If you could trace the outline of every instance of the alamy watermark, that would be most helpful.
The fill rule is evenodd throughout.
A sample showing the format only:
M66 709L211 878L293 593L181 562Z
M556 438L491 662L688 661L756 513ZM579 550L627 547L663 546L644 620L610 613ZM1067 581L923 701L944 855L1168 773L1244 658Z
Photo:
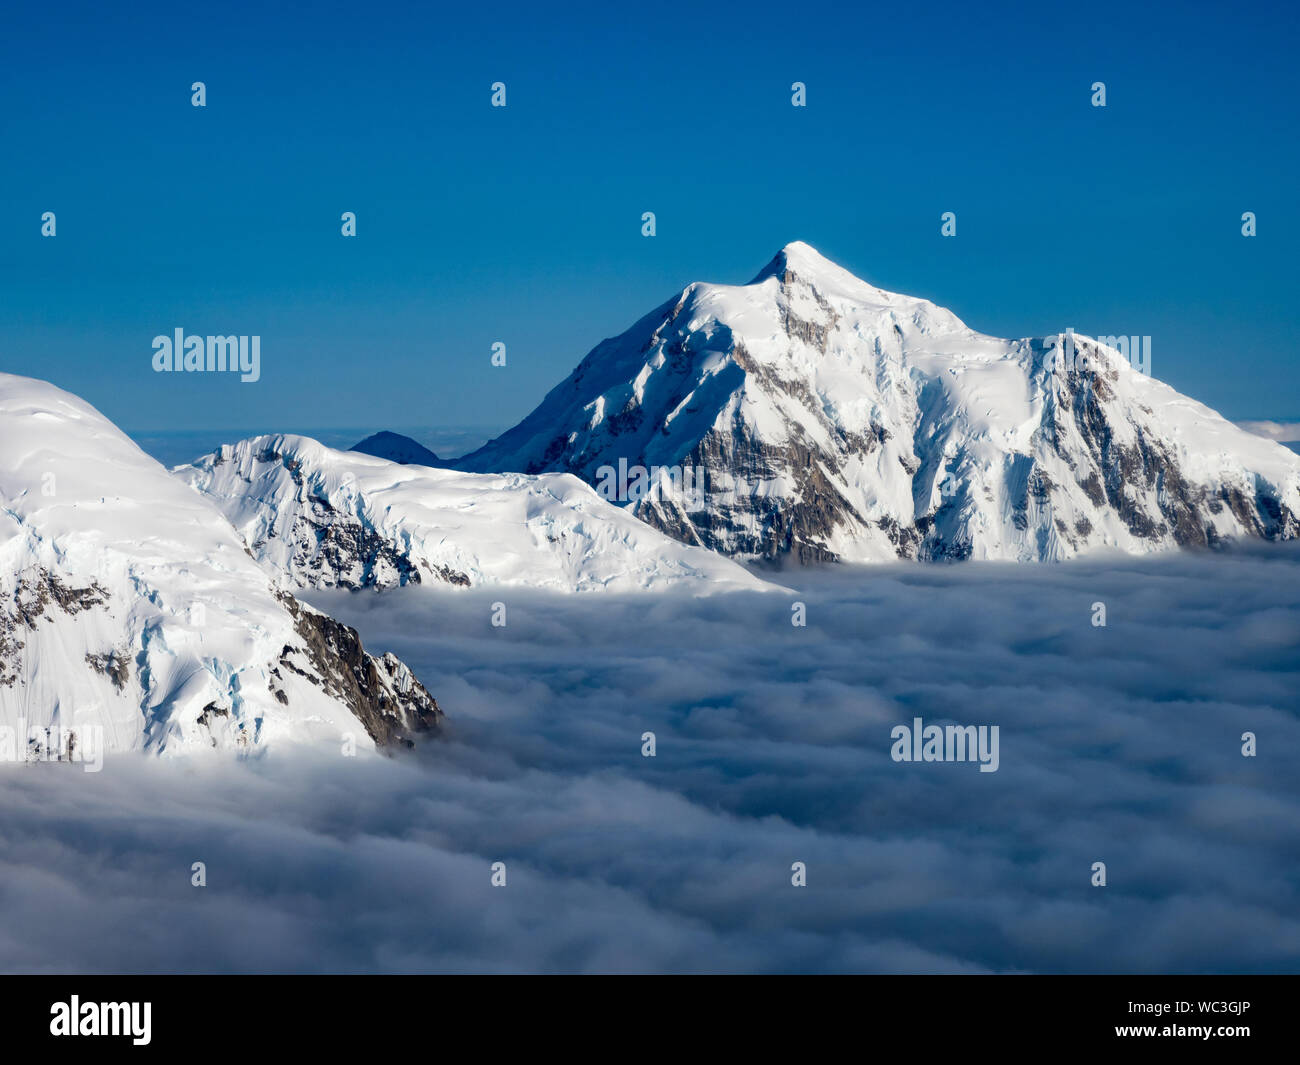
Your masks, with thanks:
M199 335L186 336L182 328L176 327L172 336L160 335L154 338L152 344L154 351L152 363L155 372L238 372L242 383L252 383L260 380L260 335L249 336Z
M1083 372L1089 369L1097 369L1096 360L1077 345L1073 328L1068 327L1064 333L1050 339L1051 347L1044 358L1044 366L1050 372ZM1152 372L1152 338L1148 335L1134 336L1100 336L1095 338L1097 344L1114 350L1129 363L1132 368L1149 377Z
M688 465L668 466L653 465L649 467L629 464L626 458L619 458L618 466L604 465L596 470L596 491L605 501L613 503L638 503L643 499L652 501L667 500L678 502L687 510L701 510L706 504L705 470Z
M980 773L996 772L1000 764L1000 730L998 725L924 725L923 720L917 716L911 725L897 725L891 731L891 759L896 762L957 762L978 761Z
M29 725L25 717L19 717L16 726L0 725L0 763L67 762L81 764L85 772L98 772L102 769L105 747L103 726L94 725L50 726Z
M91 1036L130 1037L133 1045L142 1046L151 1043L151 1002L82 1002L78 996L72 995L69 1001L54 1002L50 1008L50 1035L56 1037L80 1037Z

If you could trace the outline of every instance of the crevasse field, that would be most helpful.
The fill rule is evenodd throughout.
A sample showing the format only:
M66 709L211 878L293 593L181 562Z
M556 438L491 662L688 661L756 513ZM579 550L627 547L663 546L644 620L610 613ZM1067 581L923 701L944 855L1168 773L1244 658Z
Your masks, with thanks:
M384 593L308 592L310 601L359 629L369 649L397 652L437 696L448 716L447 739L395 759L272 752L258 761L110 756L98 775L67 765L12 766L0 773L0 969L26 971L679 971L1293 971L1300 957L1300 763L1300 550L1291 545L1141 559L1088 560L1055 565L895 565L779 573L786 593L612 596L405 588ZM913 720L1000 726L1000 767L892 761L890 729ZM190 886L193 862L207 864L207 887ZM792 602L806 603L807 627L790 625ZM489 625L493 602L506 603L506 627ZM491 886L491 863L505 862L507 886ZM793 862L806 863L807 887L791 886ZM657 756L641 757L643 732L656 733ZM1242 757L1242 735L1256 733L1258 756ZM1107 886L1091 886L1095 861L1106 862ZM1092 603L1106 603L1107 626L1094 628Z

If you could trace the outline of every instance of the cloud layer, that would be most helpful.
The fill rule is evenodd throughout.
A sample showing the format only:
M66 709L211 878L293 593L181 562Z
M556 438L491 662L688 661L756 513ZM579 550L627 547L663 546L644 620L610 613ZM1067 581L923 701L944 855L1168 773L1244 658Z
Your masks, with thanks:
M1300 721L1300 551L1276 547L1223 554L1017 568L1009 565L900 566L781 575L792 594L630 598L484 594L409 588L383 594L318 593L312 601L360 628L367 645L406 658L449 713L449 738L412 758L271 757L255 764L110 762L97 776L52 766L0 770L0 969L24 971L1293 971L1300 966L1300 908L1294 870L1300 847ZM1000 726L1001 769L984 775L974 764L897 764L889 758L891 727L914 719ZM193 861L206 862L208 887L189 885ZM1258 734L1258 757L1241 756L1242 732ZM1092 862L1107 863L1108 886L1090 886ZM507 626L490 626L492 601L506 602ZM792 862L806 862L808 887L791 886ZM506 862L507 887L490 885L492 862ZM806 603L807 627L789 624L794 600ZM641 757L643 732L657 734L657 757ZM1106 603L1107 627L1091 625L1097 601Z
M1283 423L1265 420L1263 421L1241 421L1236 423L1238 427L1256 435L1268 438L1281 443L1287 444L1300 443L1300 423L1293 422Z

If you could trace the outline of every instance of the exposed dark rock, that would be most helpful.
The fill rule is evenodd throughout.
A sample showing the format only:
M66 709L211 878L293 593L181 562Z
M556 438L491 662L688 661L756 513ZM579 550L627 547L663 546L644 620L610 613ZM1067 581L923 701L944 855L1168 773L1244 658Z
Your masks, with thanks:
M34 630L41 619L57 612L73 616L105 604L109 594L96 581L83 588L69 587L52 571L40 568L20 575L7 601L0 602L0 685L11 687L19 680L22 654L25 644L20 634L23 629Z
M220 706L214 702L208 702L196 719L197 723L206 727L211 725L212 720L216 717L228 718L230 715L230 709Z
M87 654L86 661L93 668L109 676L117 690L122 691L128 682L130 674L130 658L127 652L110 651L102 654Z
M267 448L257 455L257 462L284 465L302 496L304 507L296 516L288 534L293 546L290 564L310 584L317 587L380 588L423 583L423 572L452 585L470 586L469 577L446 566L420 568L407 552L353 515L340 510L303 481L301 463ZM259 550L266 541L259 541L251 546Z
M285 646L279 663L299 674L310 675L299 663L304 660L323 681L324 688L346 705L378 746L412 746L415 737L437 731L444 715L434 698L403 663L390 653L378 658L365 652L356 630L299 603L292 595L279 594L293 616L303 647Z
M956 361L941 374L907 355L917 333L900 327L900 314L923 333L949 325L935 308L914 301L884 300L848 331L839 275L816 272L823 269L807 250L782 250L752 282L768 286L750 302L772 301L772 278L782 287L774 302L764 302L750 351L738 331L749 323L709 289L693 285L616 338L603 342L516 428L458 462L458 468L474 471L568 472L596 485L600 466L626 462L627 466L687 465L704 474L704 505L644 499L634 506L638 517L685 544L704 546L728 555L813 562L837 559L833 547L870 537L873 557L883 547L882 534L900 558L961 560L987 545L995 554L1013 542L1018 557L1054 558L1113 540L1118 526L1154 547L1211 545L1223 538L1211 531L1213 517L1229 509L1246 535L1285 540L1300 535L1300 524L1286 504L1293 486L1208 487L1188 479L1179 457L1181 444L1123 384L1114 356L1088 338L1076 338L1081 359L1067 367L1046 359L1059 345L1040 340L1010 342L1003 358L1023 360L1026 399L1039 418L1026 448L1018 424L1006 438L1016 442L994 455L976 422L981 412L965 409L980 401L953 383L982 360ZM887 420L902 439L891 441L905 479L881 456L891 434L876 423ZM875 496L863 481L879 470L886 490ZM840 373L850 368L862 376L862 392ZM928 339L913 349L929 355Z

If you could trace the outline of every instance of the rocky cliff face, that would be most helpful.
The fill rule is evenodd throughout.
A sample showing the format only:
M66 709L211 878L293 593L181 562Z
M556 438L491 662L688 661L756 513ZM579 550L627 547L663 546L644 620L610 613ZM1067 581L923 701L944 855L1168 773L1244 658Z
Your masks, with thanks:
M1057 560L1107 546L1134 553L1217 544L1236 538L1290 539L1300 534L1300 460L1286 449L1243 432L1207 408L1134 369L1117 351L1080 336L1003 340L979 334L931 302L878 290L799 243L786 246L748 286L693 284L620 336L603 342L520 425L456 463L465 470L569 471L598 486L619 466L694 470L702 493L624 493L617 501L676 539L735 556L819 560L964 559Z
M355 630L322 613L298 603L292 596L283 593L280 598L295 620L295 628L302 641L299 645L285 644L277 666L310 679L317 678L325 692L345 705L364 728L368 736L380 747L399 746L411 747L417 736L438 731L444 715L436 701L404 663L389 652L379 658L366 652ZM279 669L272 671L279 679Z

